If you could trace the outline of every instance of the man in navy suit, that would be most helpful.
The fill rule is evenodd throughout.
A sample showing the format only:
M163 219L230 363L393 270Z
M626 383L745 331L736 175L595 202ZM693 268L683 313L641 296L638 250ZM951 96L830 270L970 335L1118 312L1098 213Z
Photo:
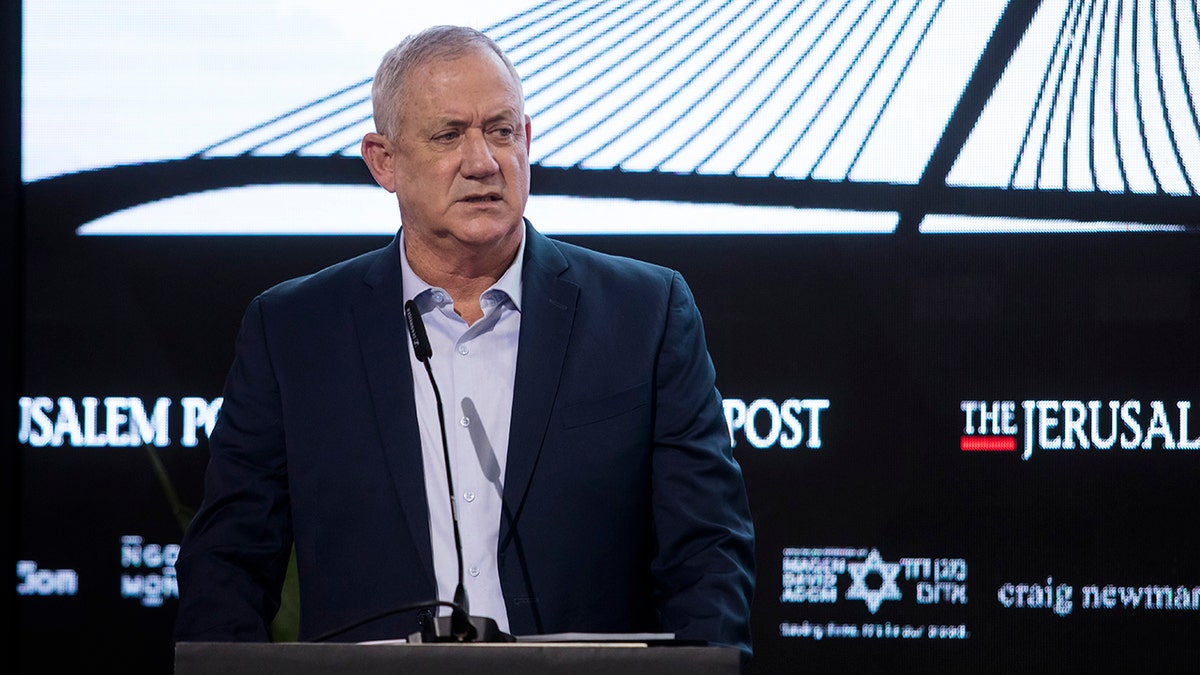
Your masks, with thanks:
M336 640L395 639L418 631L436 600L450 601L461 575L471 614L495 619L501 632L519 635L573 632L664 632L750 652L749 613L754 584L753 529L740 468L734 459L698 310L682 277L670 270L549 240L523 218L529 190L530 124L516 71L494 42L470 28L438 27L408 38L383 58L372 92L377 132L364 136L361 153L378 184L397 195L402 227L389 246L273 288L254 299L245 315L210 449L203 504L185 536L177 566L180 594L177 641L266 641L294 544L300 590L301 640L336 631ZM405 306L409 300L428 332L433 358L419 359L406 329Z

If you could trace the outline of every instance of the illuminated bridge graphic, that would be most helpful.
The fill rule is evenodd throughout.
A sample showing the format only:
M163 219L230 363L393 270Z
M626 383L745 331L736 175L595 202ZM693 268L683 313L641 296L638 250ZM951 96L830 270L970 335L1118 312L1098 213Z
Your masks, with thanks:
M1200 228L1200 21L1194 0L548 0L486 29L507 52L524 79L527 109L534 121L533 191L544 194L890 212L898 214L898 234L913 234L965 218L980 223L1011 221L1112 222L1190 230ZM368 77L211 145L186 159L143 167L116 167L96 172L132 184L138 171L166 171L181 180L153 180L171 194L139 194L143 200L237 185L280 183L371 183L358 155L359 140L372 128ZM121 196L105 192L89 216L109 214ZM45 184L84 179L77 174L40 182Z

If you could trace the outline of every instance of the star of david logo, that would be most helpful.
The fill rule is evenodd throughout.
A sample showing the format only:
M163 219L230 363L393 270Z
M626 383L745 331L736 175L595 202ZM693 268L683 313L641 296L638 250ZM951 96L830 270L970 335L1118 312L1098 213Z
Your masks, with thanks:
M884 562L877 549L873 549L863 562L847 562L847 568L854 582L844 596L848 599L862 599L871 613L875 614L884 600L899 600L902 596L896 582L900 569L900 564ZM880 586L874 589L868 588L865 577L872 572L878 573L882 580Z

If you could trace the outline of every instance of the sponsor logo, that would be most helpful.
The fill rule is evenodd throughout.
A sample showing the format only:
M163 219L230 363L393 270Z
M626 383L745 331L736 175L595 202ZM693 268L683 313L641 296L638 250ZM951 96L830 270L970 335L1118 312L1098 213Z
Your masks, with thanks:
M126 535L121 537L121 566L129 571L121 576L120 585L121 597L137 599L145 607L157 607L162 606L164 598L178 598L178 585L175 568L180 548L178 544L146 544L142 536Z
M904 557L893 560L886 560L877 548L788 548L783 550L781 602L811 605L835 605L843 600L852 605L861 602L872 617L888 603L914 603L918 605L966 605L968 601L967 588L967 562L960 558ZM966 624L904 624L887 621L844 622L843 621L798 621L779 624L780 637L816 639L967 639L971 635Z
M1048 610L1061 617L1069 616L1075 608L1077 596L1080 608L1092 610L1200 611L1200 584L1191 586L1175 584L1133 586L1090 584L1082 586L1078 597L1072 584L1057 582L1051 576L1040 582L1007 582L997 589L996 598L1000 605L1007 609L1023 609Z
M821 428L821 413L830 407L830 400L810 398L803 399L789 398L781 402L761 397L749 403L742 399L725 399L723 403L725 418L729 429L731 444L737 448L739 436L755 448L764 449L777 446L783 449L795 449L802 444L809 449L818 449L822 447Z
M16 589L18 595L27 597L34 596L75 596L78 592L78 573L72 569L59 569L55 570L39 569L37 561L21 560L16 563L16 575L19 580Z
M839 595L847 601L862 601L870 614L875 615L885 602L902 600L907 596L920 605L942 604L967 605L967 562L960 558L905 557L894 561L885 560L877 549L827 548L788 548L783 550L781 603L832 604L839 602Z
M172 427L176 428L180 445L192 448L199 443L201 432L206 438L211 432L224 398L210 400L199 397L182 397L175 407L173 399L162 397L149 401L134 397L117 396L99 397L86 396L77 400L69 397L26 396L19 399L20 418L18 436L19 443L33 447L166 447L172 443Z
M959 405L965 419L959 446L963 452L1017 452L1027 461L1036 451L1143 450L1200 450L1200 429L1194 429L1190 413L1191 401L1084 400L963 400Z

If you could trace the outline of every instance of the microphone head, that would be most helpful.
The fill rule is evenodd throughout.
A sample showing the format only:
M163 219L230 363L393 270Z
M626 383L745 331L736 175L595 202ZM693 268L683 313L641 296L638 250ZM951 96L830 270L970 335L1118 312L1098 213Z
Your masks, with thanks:
M413 346L415 355L419 361L426 362L432 355L432 349L422 319L414 301L410 299L405 303L404 310L408 330Z

